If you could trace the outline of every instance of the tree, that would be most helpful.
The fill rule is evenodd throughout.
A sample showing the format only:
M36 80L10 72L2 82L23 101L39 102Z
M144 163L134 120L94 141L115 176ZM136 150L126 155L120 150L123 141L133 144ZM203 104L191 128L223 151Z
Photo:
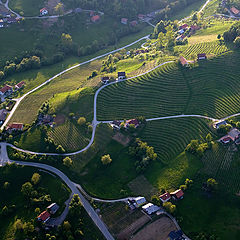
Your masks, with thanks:
M64 8L62 3L59 3L54 7L54 11L59 15L63 15L64 11Z
M9 212L9 210L7 206L4 206L2 209L1 213L3 216L7 216Z
M221 38L221 34L218 34L217 39L220 40Z
M25 235L29 235L30 234L33 232L34 232L34 225L30 222L25 222L23 225L23 230Z
M81 126L82 126L86 124L86 120L85 117L79 117L78 121L76 122Z
M207 189L208 187L209 191L213 191L217 189L218 184L216 180L212 178L209 178L207 181Z
M206 137L206 140L209 144L211 142L213 138L212 137L210 133L208 133Z
M3 185L3 186L4 189L8 189L10 185L10 183L9 182L5 182Z
M165 208L167 212L171 213L171 214L175 212L176 208L176 205L175 205L170 202L167 202L163 203L163 205L164 209Z
M33 189L33 187L31 183L29 182L27 182L23 184L21 190L21 191L23 194L24 195L27 197L30 197L32 193Z
M64 153L65 151L65 149L60 145L58 145L58 147L56 149L57 152L60 153Z
M14 224L15 229L18 230L22 230L23 228L23 224L21 220L22 219L17 219Z
M109 154L102 156L101 159L103 165L107 165L111 163L112 161L112 160Z
M2 71L0 71L0 79L1 81L4 77L4 72Z
M63 229L66 231L69 231L71 228L71 226L69 222L68 221L64 221L63 225Z
M81 214L82 208L82 204L80 200L80 197L76 194L74 194L69 206L70 215L75 216L77 216Z
M35 212L38 216L40 212L40 208L36 208L35 211Z
M67 157L63 159L63 164L68 167L71 167L73 164L73 162L71 158L69 157Z
M39 182L41 177L40 174L36 173L34 173L31 179L31 182L35 185L37 185Z
M234 41L235 46L238 48L240 48L240 37L237 37Z

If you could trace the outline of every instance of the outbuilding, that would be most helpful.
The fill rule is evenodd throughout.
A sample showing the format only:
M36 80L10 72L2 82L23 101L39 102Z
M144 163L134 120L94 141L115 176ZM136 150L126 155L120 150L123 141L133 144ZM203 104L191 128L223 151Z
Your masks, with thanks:
M202 53L197 55L198 60L206 60L207 58L207 57L205 53Z
M122 80L126 78L126 73L124 72L118 72L118 80Z
M146 212L146 213L150 215L158 211L159 209L160 211L160 207L157 206L151 203L149 203L145 205L141 208Z
M170 194L174 200L178 200L183 199L184 193L181 189L179 189L175 191L170 193Z
M139 207L146 203L146 199L143 197L136 197L134 200L134 206L138 208Z
M170 200L171 198L171 197L170 193L167 192L161 195L159 196L161 197L159 197L162 202L164 203Z
M47 207L47 209L50 214L54 214L58 211L59 207L56 203L53 203Z
M50 218L50 213L47 211L45 211L41 213L37 218L38 220L44 223L48 221Z

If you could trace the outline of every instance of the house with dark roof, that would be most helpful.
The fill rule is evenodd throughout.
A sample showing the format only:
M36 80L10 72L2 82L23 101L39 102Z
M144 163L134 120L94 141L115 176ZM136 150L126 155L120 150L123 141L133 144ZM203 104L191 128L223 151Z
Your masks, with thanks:
M13 90L12 86L8 85L4 86L4 87L0 89L0 95L9 96L13 91Z
M185 240L184 236L183 238L183 234L182 230L177 230L179 231L171 231L168 236L170 240Z
M140 123L138 119L129 119L131 120L127 120L125 124L125 128L127 128L131 125L134 125L135 129L136 128L140 126Z
M114 121L110 123L111 127L114 129L119 130L120 128L121 122L120 121L114 120Z
M133 28L134 27L139 23L135 20L133 21L131 21L130 24Z
M47 211L51 214L53 215L54 214L58 211L59 207L56 203L53 203L47 207Z
M219 129L220 126L224 126L228 123L225 121L219 121L213 124L213 126L214 128Z
M44 16L48 14L48 10L46 8L42 8L41 10L40 8L40 16Z
M165 193L159 196L160 200L164 203L170 200L171 198L171 197L170 193L166 192Z
M178 200L183 199L184 193L181 189L179 189L175 191L170 193L171 197L175 200Z
M106 76L101 78L102 83L106 84L109 83L110 78Z
M50 218L50 213L47 211L42 212L37 218L39 222L40 221L44 223L46 223Z
M122 80L126 78L126 73L124 72L118 72L118 80Z
M206 60L207 58L206 53L200 53L202 54L198 54L197 57L198 60Z

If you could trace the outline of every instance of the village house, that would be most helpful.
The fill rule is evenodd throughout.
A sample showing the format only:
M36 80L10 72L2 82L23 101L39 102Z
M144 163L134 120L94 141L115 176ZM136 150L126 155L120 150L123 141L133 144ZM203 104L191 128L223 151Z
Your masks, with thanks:
M51 214L53 215L54 214L58 211L59 207L56 203L53 203L47 207L47 211Z
M136 197L134 200L134 205L137 209L138 208L140 207L146 203L146 199L143 197Z
M110 79L111 78L104 76L106 77L102 77L101 80L103 84L108 84Z
M48 10L46 8L42 8L41 10L40 8L40 16L44 16L48 14Z
M127 120L125 124L125 128L128 128L130 124L131 125L134 125L135 129L136 128L140 126L140 124L139 120L135 119L129 119L131 120Z
M12 17L8 18L7 17L7 22L8 24L17 23L17 22L16 18Z
M207 57L205 53L201 53L203 54L198 54L197 57L198 60L206 60L207 58Z
M239 16L240 15L240 11L235 7L231 7L233 8L230 8L230 10L234 15Z
M178 200L183 199L184 192L180 189L179 189L175 191L170 193L170 194L174 200Z
M138 14L138 19L140 20L144 20L145 16L144 14Z
M225 121L219 121L213 124L213 126L214 128L219 129L220 126L224 126L228 123Z
M18 90L22 88L24 85L25 87L25 83L26 82L22 81L21 82L15 85L15 89Z
M13 88L9 85L8 85L4 86L4 87L0 89L0 95L3 96L8 96L13 92Z
M149 203L143 206L142 207L143 210L149 215L150 215L158 211L159 209L160 211L160 207L157 206L151 203Z
M13 124L9 124L6 129L6 130L11 132L12 131L22 131L24 126L22 123L11 123Z
M179 60L182 66L189 66L189 64L186 59L182 56L181 55Z
M238 146L240 143L240 131L236 128L234 128L228 132L228 134L223 137L219 139L219 141L225 144L226 144L232 141L233 142L235 142Z
M186 30L188 27L188 25L186 24L182 25L178 28L181 30L182 29Z
M170 193L167 192L161 195L159 196L161 197L159 197L162 202L163 203L164 203L170 200L171 198L171 197Z
M128 19L126 18L122 18L121 21L122 24L127 25L128 21Z
M100 16L98 15L94 15L96 16L91 17L91 21L94 23L98 22L100 20Z
M135 20L133 21L132 22L131 20L130 25L133 27L137 26L138 22Z
M126 79L126 73L124 72L118 72L118 79L116 80L121 80Z
M110 126L114 129L119 130L120 128L121 122L120 121L114 120L111 124L110 122Z
M37 218L39 222L40 221L44 223L46 223L50 218L50 213L47 211L42 212Z

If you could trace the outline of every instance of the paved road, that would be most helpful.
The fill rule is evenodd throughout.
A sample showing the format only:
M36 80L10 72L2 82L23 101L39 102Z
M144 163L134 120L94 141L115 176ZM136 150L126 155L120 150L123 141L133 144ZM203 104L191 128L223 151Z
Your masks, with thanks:
M79 195L81 201L83 206L87 212L88 214L99 229L103 234L107 240L114 240L113 236L111 234L108 230L106 226L98 215L90 204L84 197L73 182L62 172L56 168L53 167L45 164L29 162L15 161L10 160L8 157L6 148L7 144L3 143L1 143L1 159L4 159L5 162L14 163L25 166L29 166L39 168L53 173L59 177L70 189L72 193L72 194L76 194Z

